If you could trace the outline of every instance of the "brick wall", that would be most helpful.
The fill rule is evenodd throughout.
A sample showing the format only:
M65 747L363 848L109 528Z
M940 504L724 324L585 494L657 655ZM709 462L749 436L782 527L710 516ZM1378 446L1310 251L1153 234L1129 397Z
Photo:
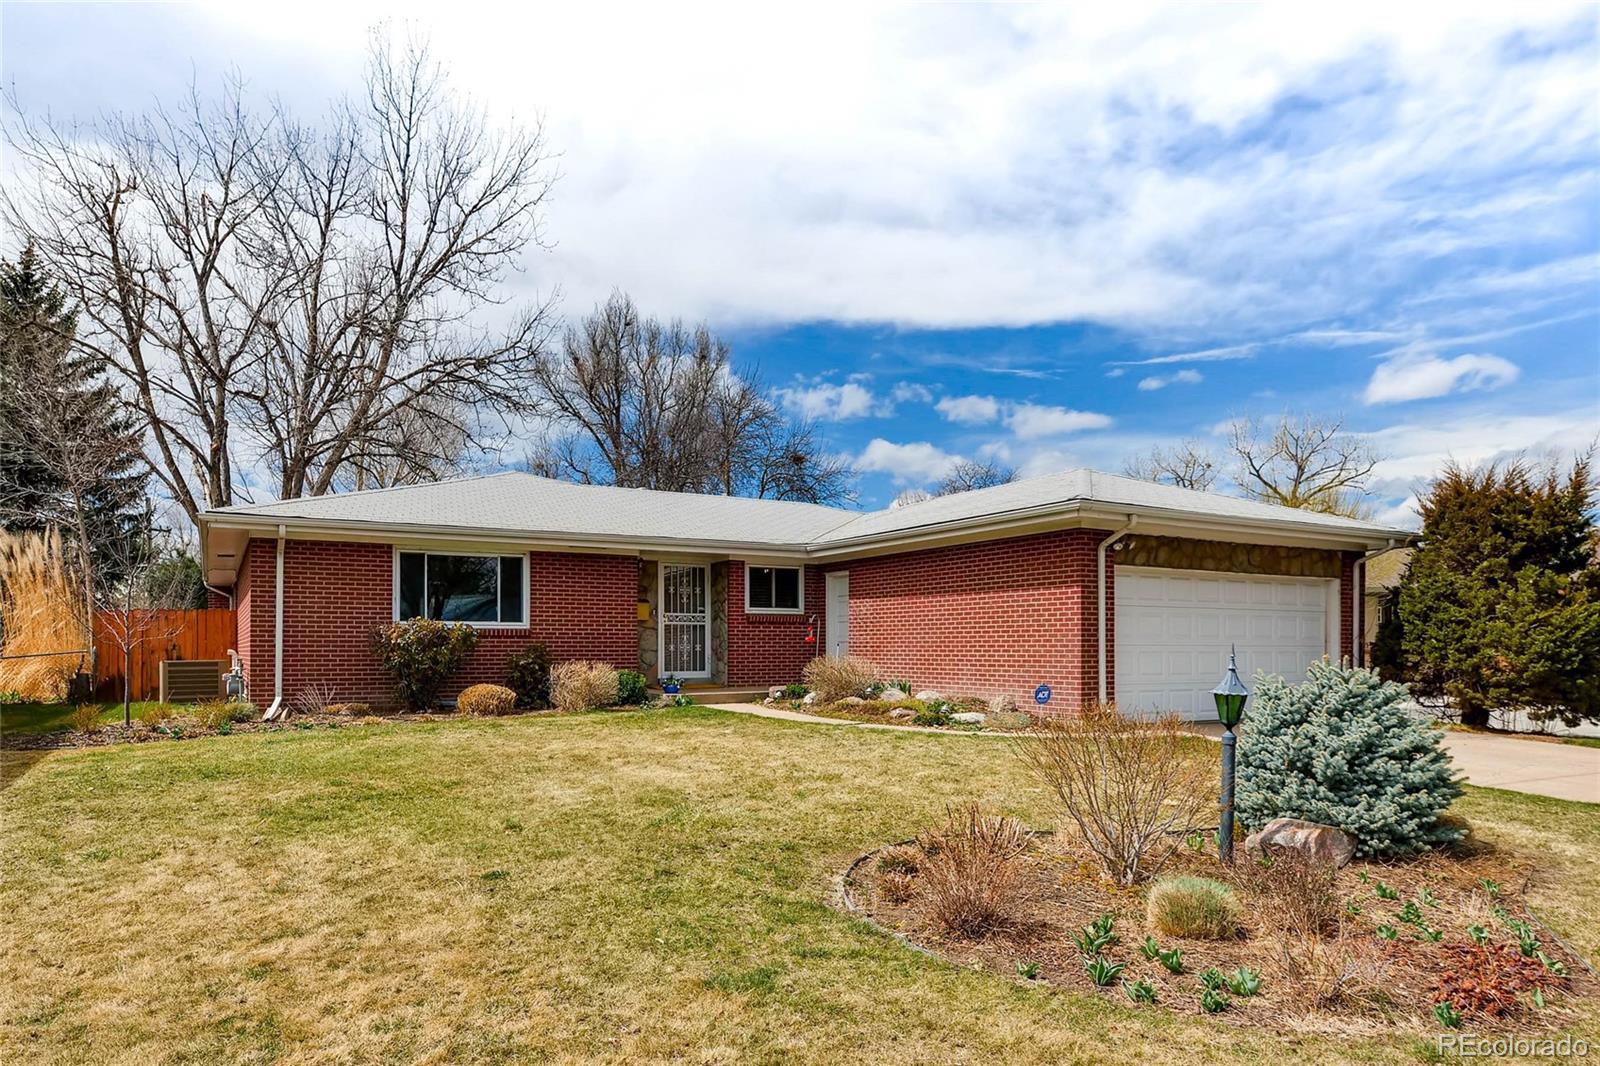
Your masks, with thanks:
M206 601L205 605L207 609L229 609L233 606L228 595L224 592L220 592L208 586L206 590Z
M745 610L746 563L735 559L727 565L727 620L726 683L732 685L752 685L765 686L799 680L802 668L823 647L824 579L822 570L814 566L804 567L804 612L798 615L750 613ZM816 620L815 643L807 643L805 637L813 615Z
M393 551L390 546L290 540L285 549L284 696L289 698L312 682L333 687L338 699L387 703L390 689L388 678L378 670L368 644L372 630L393 620ZM531 552L528 565L530 625L527 629L482 627L472 657L443 693L449 697L467 685L480 682L503 683L506 658L514 651L534 641L546 642L556 659L595 658L623 668L636 668L638 651L635 610L638 559L624 556ZM274 628L274 541L253 540L247 553L239 605L239 647L253 699L263 703L272 699Z
M1096 546L1107 532L1079 529L859 560L829 568L850 572L850 651L878 665L885 675L908 678L916 687L935 687L953 694L990 697L1007 693L1031 708L1035 686L1047 682L1055 690L1049 710L1068 714L1093 697L1096 686Z

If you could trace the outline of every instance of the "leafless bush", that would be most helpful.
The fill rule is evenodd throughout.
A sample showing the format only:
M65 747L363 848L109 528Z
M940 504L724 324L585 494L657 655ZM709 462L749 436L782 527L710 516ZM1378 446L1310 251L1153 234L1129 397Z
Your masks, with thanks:
M871 663L859 658L847 656L822 656L812 660L802 669L805 683L815 694L819 702L830 703L852 696L865 697L877 676L877 670Z
M1264 859L1252 859L1239 865L1233 877L1250 895L1249 909L1267 935L1276 942L1272 965L1283 987L1299 988L1310 1006L1327 1007L1348 999L1376 978L1374 964L1362 956L1343 936L1343 912L1335 887L1335 869L1330 865L1293 851L1279 851Z
M469 687L461 692L457 698L457 709L461 714L471 716L494 716L510 714L515 707L516 695L511 689L491 684L477 684Z
M301 688L294 698L293 703L295 712L300 715L319 715L328 713L328 708L336 702L336 690L330 685L319 683L311 683Z
M552 704L562 711L573 712L615 705L618 697L618 684L617 671L608 664L590 661L576 660L557 664L551 671Z
M1127 886L1156 873L1179 845L1179 834L1195 825L1201 807L1215 799L1209 767L1190 750L1190 739L1174 715L1150 722L1123 717L1112 706L1096 706L1077 717L1042 720L1016 744L1019 756L1057 801L1111 878Z
M878 879L878 890L881 897L887 902L895 904L906 903L915 897L917 886L915 875L902 871L881 872Z
M932 920L947 931L964 936L981 936L1017 922L1028 899L1029 889L1023 858L1032 841L1025 827L1013 818L986 815L975 802L947 812L947 824L923 837L924 858L915 877L917 893Z

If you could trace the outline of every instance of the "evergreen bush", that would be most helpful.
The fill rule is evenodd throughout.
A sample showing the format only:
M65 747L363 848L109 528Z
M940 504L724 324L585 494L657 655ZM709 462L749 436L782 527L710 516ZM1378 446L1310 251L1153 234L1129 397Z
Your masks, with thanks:
M457 670L477 644L478 632L471 626L418 618L381 627L373 635L372 645L380 667L393 681L396 696L403 706L416 710L429 710L437 703L438 693L448 678Z
M514 652L508 659L506 669L506 687L516 693L516 707L523 709L543 709L551 706L551 683L550 676L552 660L549 648L544 643L532 643Z
M1277 817L1290 817L1342 828L1356 837L1356 854L1363 857L1404 856L1458 841L1464 830L1440 817L1461 792L1450 758L1441 746L1439 730L1405 710L1406 687L1382 680L1373 670L1338 666L1324 660L1310 665L1305 683L1293 686L1278 677L1257 673L1253 705L1247 712L1239 744L1236 812L1242 824L1253 831Z

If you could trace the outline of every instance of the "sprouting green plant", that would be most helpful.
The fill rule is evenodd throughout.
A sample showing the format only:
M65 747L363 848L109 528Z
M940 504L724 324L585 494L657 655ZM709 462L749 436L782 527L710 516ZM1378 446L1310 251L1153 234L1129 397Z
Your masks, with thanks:
M1410 924L1416 924L1422 921L1422 912L1414 901L1407 901L1396 916L1399 921Z
M1113 931L1114 917L1108 913L1100 916L1087 928L1071 936L1073 943L1084 956L1097 956L1118 939Z
M1236 995L1247 998L1255 995L1261 987L1261 976L1259 972L1248 967L1241 966L1232 973L1225 976L1227 987Z
M1189 835L1185 838L1185 842L1190 849L1197 853L1203 852L1207 849L1208 843L1205 835L1200 832L1196 832Z
M1124 982L1123 987L1126 995L1132 1002L1152 1005L1156 1003L1156 989L1150 981L1142 979L1134 982Z
M1360 915L1363 909L1358 901L1354 898L1350 898L1345 902L1344 910L1347 917L1356 917Z
M1475 924L1468 927L1466 931L1469 936L1476 944L1483 945L1488 941L1489 937L1488 929L1481 925Z
M1519 950L1523 956L1532 957L1539 953L1540 947L1540 942L1533 934L1531 928L1524 923L1519 932Z
M1418 939L1430 942L1438 942L1442 939L1443 935L1442 931L1435 929L1424 923L1418 923L1416 927L1416 935Z
M1452 1004L1447 1001L1436 1004L1433 1010L1434 1017L1444 1028L1455 1029L1460 1027L1462 1020L1462 1016L1459 1010Z
M1199 980L1205 989L1213 991L1218 991L1226 986L1226 978L1218 968L1213 967L1199 973Z
M1497 903L1491 908L1491 912L1496 919L1502 922L1508 922L1511 920L1508 912L1502 904Z
M1100 956L1085 957L1085 970L1095 985L1102 987L1109 986L1115 982L1126 967L1126 963L1113 962Z
M1549 957L1543 950L1536 950L1535 955L1548 971L1554 975L1560 977L1568 976L1569 970L1562 961Z
M1172 974L1180 974L1184 972L1183 950L1177 948L1159 952L1157 957L1161 964Z
M1392 941L1398 939L1398 932L1393 925L1385 923L1377 926L1376 931L1377 935L1383 939Z
M1480 887L1490 899L1498 899L1502 887L1500 883L1492 879L1486 877L1478 879L1478 884Z
M1162 953L1158 943L1154 937L1147 935L1139 948L1142 955L1148 960L1154 960Z
M1381 880L1374 883L1374 890L1379 898L1387 900L1395 900L1399 898L1399 892Z
M1033 980L1037 978L1041 969L1041 964L1035 961L1026 963L1018 962L1016 968L1017 974L1027 980Z
M1358 875L1358 879L1362 884L1366 884L1370 882L1370 876L1366 870L1361 870Z
M1436 908L1440 906L1441 902L1436 895L1432 893L1430 889L1425 886L1417 893L1417 898L1423 905Z
M1531 998L1533 1007L1537 1009L1543 1009L1546 1005L1543 993L1542 988L1536 986L1533 990Z
M1217 1013L1227 1009L1230 1005L1230 999L1219 990L1208 988L1201 993L1200 1004L1205 1013Z

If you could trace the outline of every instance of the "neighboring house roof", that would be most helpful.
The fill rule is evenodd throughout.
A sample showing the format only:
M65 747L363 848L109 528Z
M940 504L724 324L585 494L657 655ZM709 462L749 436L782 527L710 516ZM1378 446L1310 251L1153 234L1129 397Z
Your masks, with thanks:
M1398 547L1371 555L1367 558L1365 568L1365 589L1370 592L1384 591L1398 587L1415 549L1410 547Z
M1142 530L1216 539L1290 541L1361 550L1407 540L1409 533L1363 522L1079 469L872 512L859 512L804 503L568 483L515 472L418 485L215 509L200 516L209 574L237 565L237 554L209 547L220 539L236 549L250 536L269 536L281 524L294 536L335 535L521 540L577 547L749 551L822 559L1076 524L1118 529L1132 521Z

